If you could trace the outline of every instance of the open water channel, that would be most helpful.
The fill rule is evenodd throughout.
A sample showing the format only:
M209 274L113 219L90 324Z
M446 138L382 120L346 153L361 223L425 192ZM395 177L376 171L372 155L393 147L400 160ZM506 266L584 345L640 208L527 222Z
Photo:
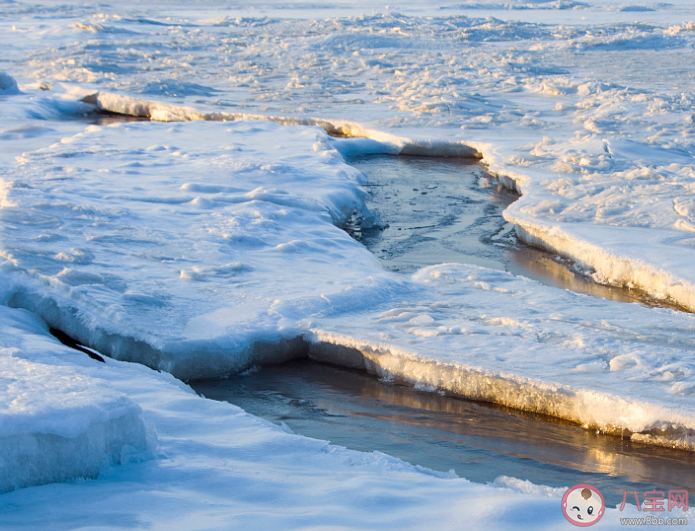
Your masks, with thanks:
M609 506L621 503L624 492L679 489L695 489L695 462L689 452L649 446L593 432L564 421L416 389L397 382L385 382L365 373L304 360L297 360L280 365L259 367L227 379L190 382L195 390L208 398L231 402L252 413L305 435L361 451L379 451L434 470L450 471L476 482L492 482L501 477L512 477L555 488L589 482L601 490ZM369 208L379 216L379 227L364 230L356 219L345 228L370 249L388 269L408 274L424 266L449 262L461 262L505 270L555 286L623 302L660 305L639 291L599 285L569 262L544 251L528 247L516 239L513 226L505 221L501 211L517 198L487 173L482 165L466 160L417 157L371 156L348 161L368 175Z

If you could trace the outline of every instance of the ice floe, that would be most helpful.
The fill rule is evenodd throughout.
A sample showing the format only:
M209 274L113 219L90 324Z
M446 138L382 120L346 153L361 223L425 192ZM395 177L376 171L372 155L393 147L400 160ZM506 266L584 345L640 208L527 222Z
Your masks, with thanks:
M4 530L103 527L129 529L147 526L156 529L215 529L276 527L286 529L335 526L347 529L422 529L434 525L442 529L458 529L463 521L474 528L497 529L524 526L553 530L565 520L559 508L563 489L551 489L504 476L490 486L471 483L452 474L439 473L416 467L378 452L368 453L347 450L321 441L291 434L230 404L204 399L172 376L138 365L109 360L102 365L50 338L42 321L23 310L4 308L0 322L3 345L14 345L0 350L1 385L8 385L4 368L13 363L10 388L30 390L32 398L18 401L26 408L16 433L24 433L23 445L7 446L5 437L0 438L3 450L0 467L3 491L22 485L69 480L65 484L30 487L4 493L0 498ZM635 507L629 505L622 513L611 507L604 518L612 529L618 529L618 516L639 516ZM119 419L111 431L89 423L93 420ZM12 466L6 461L21 449L21 467ZM30 373L15 369L20 363L33 366ZM40 417L58 407L61 416ZM9 428L4 406L2 432ZM85 481L98 470L98 481ZM110 457L119 442L122 452ZM139 450L127 443L145 444ZM27 440L32 432L38 433L32 441ZM54 379L42 378L53 372Z

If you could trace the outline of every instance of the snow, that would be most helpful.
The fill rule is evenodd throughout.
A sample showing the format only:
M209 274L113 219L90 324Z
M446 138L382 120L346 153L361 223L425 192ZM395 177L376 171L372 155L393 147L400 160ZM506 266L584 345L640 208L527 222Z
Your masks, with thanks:
M150 458L155 435L148 432L142 417L142 410L132 399L115 389L98 376L98 370L91 375L82 374L79 369L84 363L80 354L58 344L49 334L44 324L26 311L0 307L2 334L0 338L0 472L0 494L21 487L96 476L109 465Z
M20 93L16 82L14 78L5 72L0 72L0 94L4 94L7 95Z
M412 281L425 289L401 300L352 314L349 320L339 316L313 322L310 356L323 361L334 361L334 355L351 358L351 364L386 378L405 380L432 391L442 391L571 420L593 429L621 434L636 433L632 436L652 443L692 448L695 417L691 396L693 367L689 360L695 321L692 314L610 302L545 286L507 273L466 265L450 264L425 268L414 275Z
M344 163L343 156L378 153L480 157L502 183L523 195L504 212L522 239L572 258L598 282L636 287L695 310L693 168L692 70L687 60L695 42L695 7L689 2L474 2L430 4L407 0L394 9L344 1L320 6L274 1L257 5L175 2L110 6L46 2L0 2L0 40L3 50L0 79L0 251L1 313L0 490L73 479L73 483L21 489L0 496L7 529L91 527L111 520L113 528L189 528L338 526L361 529L443 527L510 528L522 514L529 527L555 529L562 520L557 491L507 477L485 487L421 470L380 454L359 454L284 432L229 405L205 401L170 375L123 361L136 361L182 378L215 376L304 355L408 381L422 390L443 391L555 416L650 443L694 448L693 314L611 302L554 289L506 273L457 264L433 265L408 278L384 271L373 256L339 228L354 212L375 223L364 203L363 175ZM45 322L116 358L98 365L50 339ZM90 124L94 108L151 119L143 122ZM615 510L607 510L603 523L617 523Z
M365 211L359 172L343 164L322 130L304 127L291 129L291 140L278 140L288 129L266 122L228 123L155 124L141 123L103 127L92 126L43 150L22 154L14 180L6 182L5 206L0 213L8 229L1 251L9 278L17 279L17 289L8 302L39 313L49 324L116 358L139 361L184 378L219 376L249 367L255 343L272 345L299 336L295 321L325 309L344 311L385 300L407 282L382 271L376 259L338 227L354 210Z

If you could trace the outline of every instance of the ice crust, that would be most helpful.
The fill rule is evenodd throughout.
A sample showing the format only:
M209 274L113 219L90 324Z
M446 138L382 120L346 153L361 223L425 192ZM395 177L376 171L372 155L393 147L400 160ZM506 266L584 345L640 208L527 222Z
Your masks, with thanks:
M506 273L456 264L428 267L413 276L413 282L425 288L415 296L353 315L349 322L340 318L322 319L313 331L311 358L363 368L383 378L410 381L417 389L444 392L572 420L587 427L626 436L636 436L641 440L664 445L692 448L695 441L691 354L695 320L691 314L612 302L550 288Z
M590 149L604 153L582 153L563 145L559 150L548 136L532 148L533 159L557 161L548 170L543 165L533 168L533 177L512 168L516 165L529 166L529 161L514 155L505 157L512 164L498 164L495 146L472 141L404 137L339 120L281 117L219 112L207 112L107 93L97 93L84 98L104 110L127 115L147 117L155 121L227 121L261 119L284 125L315 125L332 134L353 137L349 140L333 139L333 146L345 157L371 154L415 155L483 158L503 185L525 196L505 211L505 219L515 224L520 238L532 245L542 247L572 259L591 273L596 282L641 289L655 298L668 300L690 310L695 310L695 275L689 265L695 258L690 233L695 231L695 218L690 219L690 183L692 171L689 157L660 148L646 148L633 141L598 142L585 139ZM588 177L564 178L557 172L584 174ZM648 246L644 245L644 227L650 228Z
M410 278L384 271L371 253L337 226L354 213L370 219L360 187L361 174L345 164L322 128L283 126L268 122L236 122L140 123L92 126L49 147L19 156L15 178L5 182L5 204L0 213L6 230L1 239L2 270L11 287L6 297L7 304L34 311L50 324L115 358L142 363L185 379L224 375L261 363L274 363L300 356L366 369L381 376L405 379L417 386L572 420L588 427L623 434L638 434L652 442L691 448L695 426L692 350L695 315L604 301L551 288L506 273L453 264L427 268ZM366 143L359 138L351 149L356 152Z
M46 149L22 155L14 180L5 182L5 206L0 211L6 230L0 252L6 274L17 281L17 289L7 303L37 312L51 325L116 358L138 361L184 378L219 376L243 369L263 356L263 342L271 346L301 335L296 321L322 311L347 311L389 299L394 291L402 291L406 281L382 271L376 259L337 226L357 210L368 218L359 184L361 173L344 164L322 130L304 127L286 128L268 122L161 124L139 123L101 128L93 126ZM280 137L291 131L290 139Z
M361 13L367 6L357 2L334 8L334 16L312 18L292 3L268 18L239 7L238 17L215 12L176 13L162 26L124 18L117 13L91 11L85 7L64 14L64 22L36 53L37 60L25 75L80 84L102 108L158 120L269 118L281 123L318 125L332 132L384 141L390 152L481 155L503 182L522 191L525 197L505 214L528 240L543 244L591 268L600 282L638 287L693 309L693 280L690 268L681 267L679 257L691 262L691 245L672 245L672 239L695 228L691 205L693 126L689 71L680 59L695 44L694 9L686 2L648 6L632 2L462 3L430 7L414 2L403 3L401 12ZM167 53L167 61L143 51L123 55L132 63L153 61L157 68L109 70L112 56L134 43L145 49L156 41ZM652 257L633 252L630 229L665 229L649 238L663 250ZM58 43L87 33L91 38L67 52ZM586 241L583 233L604 232L611 246ZM195 61L195 80L185 70ZM608 24L595 30L592 20ZM205 46L200 44L199 32L206 34ZM548 227L559 231L559 237L548 234Z

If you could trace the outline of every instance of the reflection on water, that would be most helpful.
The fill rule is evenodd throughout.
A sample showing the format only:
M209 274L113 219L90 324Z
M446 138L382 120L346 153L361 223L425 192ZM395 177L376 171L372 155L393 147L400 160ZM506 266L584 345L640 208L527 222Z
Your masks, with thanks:
M295 432L357 450L370 451L377 450L432 469L446 471L453 469L461 476L475 482L486 483L504 475L555 487L565 487L580 483L589 483L600 489L609 505L620 504L624 490L643 492L658 487L662 489L695 489L695 465L691 453L642 445L611 436L599 435L566 422L535 414L418 391L408 386L383 382L365 373L303 360L299 360L234 376L226 380L192 381L192 387L207 398L235 403L250 413L277 423L284 422Z
M410 273L421 267L449 262L467 263L511 272L550 285L620 302L638 302L646 305L672 307L667 302L655 301L642 291L599 285L573 267L572 263L545 251L527 246L517 240L513 225L503 220L502 211L519 197L503 188L495 178L487 174L481 164L467 159L379 155L352 158L347 162L367 175L368 207L378 215L382 228L362 231L357 227L351 232L379 258L387 269Z

